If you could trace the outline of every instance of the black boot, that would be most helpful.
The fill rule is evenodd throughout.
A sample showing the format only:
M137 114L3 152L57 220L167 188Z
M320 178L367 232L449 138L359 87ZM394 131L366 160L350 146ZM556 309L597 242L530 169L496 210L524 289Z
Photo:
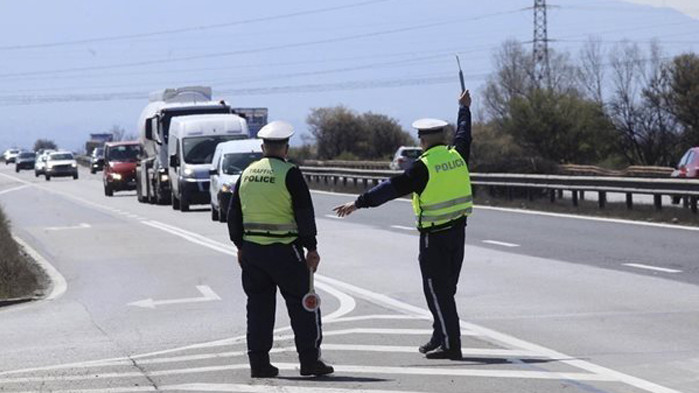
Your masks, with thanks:
M268 363L269 364L263 365L256 365L255 367L251 367L251 378L273 378L278 376L279 372L278 368L277 368L272 365Z
M442 346L426 354L426 359L441 359L458 360L462 360L462 355L461 348L455 348L447 349Z
M441 346L440 345L437 341L430 340L430 341L422 345L418 348L418 351L423 354L425 354L434 350Z
M320 376L330 374L334 372L334 368L331 366L326 364L321 360L319 359L307 364L301 363L300 374L303 376L309 376L313 375L316 376Z

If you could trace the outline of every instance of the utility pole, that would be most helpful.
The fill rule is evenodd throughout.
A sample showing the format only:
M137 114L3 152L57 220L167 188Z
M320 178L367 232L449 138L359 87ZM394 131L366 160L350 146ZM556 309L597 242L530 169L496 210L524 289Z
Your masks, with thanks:
M536 82L539 87L545 86L546 87L550 86L550 73L548 47L547 22L547 6L545 0L534 0L534 4L533 8L534 14L533 56L534 64L534 73Z

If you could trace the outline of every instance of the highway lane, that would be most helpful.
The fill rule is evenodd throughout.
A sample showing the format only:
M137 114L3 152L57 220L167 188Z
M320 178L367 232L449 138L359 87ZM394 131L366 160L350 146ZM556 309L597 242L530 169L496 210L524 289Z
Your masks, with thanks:
M699 227L688 228L669 225L650 225L644 222L632 224L620 220L582 219L572 216L540 214L536 212L477 206L467 228L467 244L507 251L514 251L518 254L560 260L666 278L690 283L699 284ZM414 220L410 202L406 199L376 209L362 210L345 219L352 222L398 232L413 232ZM341 196L316 191L313 198L320 215L329 214L332 207L344 202L353 200L354 195ZM682 274L676 274L629 266L629 264L680 270Z
M398 202L342 220L325 217L329 207L348 198L314 193L321 236L321 282L325 315L341 312L326 322L326 358L338 365L338 379L325 382L283 379L276 383L301 387L353 389L432 392L461 392L465 383L479 391L594 391L615 392L664 391L660 388L589 366L596 364L682 391L697 391L699 349L696 328L699 317L699 289L668 274L670 280L614 267L610 270L585 260L571 260L570 249L552 257L535 255L521 244L528 233L555 228L554 235L566 236L560 228L574 227L579 220L546 217L542 220L506 212L480 211L482 224L474 217L468 230L467 259L458 298L462 319L477 325L464 327L470 360L461 365L425 362L413 350L425 337L424 307L415 257L417 250L416 234L396 226L410 226L409 204ZM204 386L182 386L196 382L221 391L245 391L237 385L249 383L244 371L242 293L224 226L210 221L206 210L182 214L167 207L138 204L132 194L107 199L102 195L98 177L81 172L81 180L35 181L32 175L0 172L32 184L28 187L0 195L0 200L12 218L17 232L43 253L65 274L70 290L59 301L1 311L0 340L11 356L0 359L0 387L31 389L39 380L51 387L105 388L139 383L145 390L152 379L158 386L177 385L177 390L202 391ZM142 309L126 303L146 298L169 299L198 297L196 285L208 285L222 300ZM281 341L275 360L282 363L285 375L292 376L295 359L287 341ZM512 226L510 239L500 231L482 232L478 227L497 224L495 213ZM0 193L25 184L0 175ZM56 364L59 369L6 374L11 370ZM621 259L623 239L608 252ZM88 364L84 361L116 357L111 363ZM166 353L146 354L180 346L191 347ZM278 314L278 327L286 325L283 309ZM606 225L617 226L597 223L596 232L606 232ZM517 244L516 248L481 241ZM531 342L563 353L551 352ZM142 244L152 242L152 250Z

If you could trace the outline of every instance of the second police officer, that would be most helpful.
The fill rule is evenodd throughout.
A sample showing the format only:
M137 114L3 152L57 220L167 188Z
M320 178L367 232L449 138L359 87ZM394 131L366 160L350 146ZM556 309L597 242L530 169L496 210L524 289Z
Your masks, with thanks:
M419 261L423 284L423 291L430 311L433 317L433 332L430 340L418 349L430 359L447 359L458 360L462 358L459 318L454 297L456 293L464 252L466 218L471 212L473 203L470 179L467 165L470 153L471 131L470 94L466 90L459 98L458 124L452 147L445 145L445 128L449 123L434 119L421 119L412 124L417 130L424 153L403 173L393 177L361 195L354 201L334 208L339 217L343 217L360 208L375 207L396 198L412 193L417 228L420 232Z
M271 364L269 354L272 347L276 302L276 291L278 286L286 302L300 363L300 375L323 375L333 373L333 368L320 360L320 346L322 339L320 310L308 311L302 307L302 299L309 289L309 270L315 271L320 261L317 250L315 217L310 193L299 169L286 161L289 139L293 134L293 127L286 122L277 121L267 124L257 134L263 141L264 158L250 165L244 170L235 187L227 217L230 237L238 249L238 261L242 269L242 284L247 297L247 345L252 378L270 378L278 375L278 369ZM304 258L304 247L307 251Z

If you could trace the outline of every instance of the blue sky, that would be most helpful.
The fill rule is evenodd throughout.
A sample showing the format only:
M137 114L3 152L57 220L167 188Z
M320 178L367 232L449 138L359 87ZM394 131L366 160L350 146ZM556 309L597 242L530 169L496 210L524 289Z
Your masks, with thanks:
M530 41L532 29L531 0L472 1L468 0L308 0L301 2L266 0L247 2L221 0L183 1L143 1L25 0L0 4L0 150L11 146L30 147L37 138L49 138L72 150L81 146L90 132L103 132L117 124L135 133L137 117L147 100L147 93L161 88L195 84L212 85L215 95L237 106L264 106L270 109L270 118L290 120L302 135L310 108L343 104L357 111L371 111L396 117L406 129L414 118L429 116L454 121L458 88L453 53L460 53L468 84L476 98L491 68L492 52L507 38ZM549 13L549 36L555 49L576 52L589 35L599 36L610 49L615 41L626 38L643 43L657 37L669 55L695 50L699 42L699 6L683 0L655 0L562 0Z

